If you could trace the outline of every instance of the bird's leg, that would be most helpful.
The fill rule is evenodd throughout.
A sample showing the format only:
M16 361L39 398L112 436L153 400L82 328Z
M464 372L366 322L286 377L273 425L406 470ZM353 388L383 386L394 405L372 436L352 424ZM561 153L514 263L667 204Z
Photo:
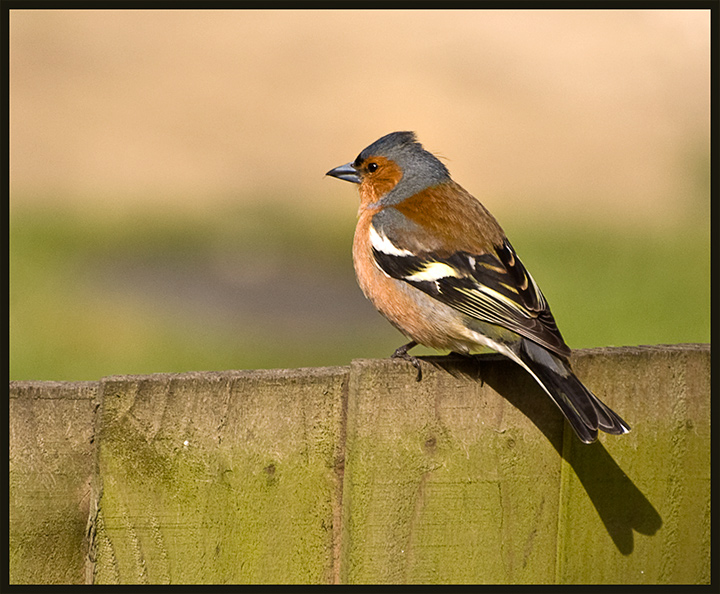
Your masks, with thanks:
M412 341L396 349L390 358L399 358L408 361L416 368L417 372L416 381L421 381L422 377L422 371L420 361L415 357L409 354L408 351L417 345L417 342Z

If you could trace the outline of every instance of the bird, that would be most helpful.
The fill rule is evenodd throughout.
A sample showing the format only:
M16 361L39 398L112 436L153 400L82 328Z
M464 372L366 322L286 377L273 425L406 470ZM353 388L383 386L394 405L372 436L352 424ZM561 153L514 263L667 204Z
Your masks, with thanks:
M630 431L629 425L590 391L574 374L570 362L571 350L564 341L546 299L538 285L522 263L498 222L482 203L452 179L446 166L433 154L423 148L413 131L396 131L383 136L362 150L355 160L329 170L326 175L359 185L360 203L352 250L356 278L363 293L389 322L410 340L392 353L392 357L409 360L416 368L421 380L421 363L407 351L418 345L469 356L488 347L523 367L558 407L582 443L593 443L599 431L619 435Z

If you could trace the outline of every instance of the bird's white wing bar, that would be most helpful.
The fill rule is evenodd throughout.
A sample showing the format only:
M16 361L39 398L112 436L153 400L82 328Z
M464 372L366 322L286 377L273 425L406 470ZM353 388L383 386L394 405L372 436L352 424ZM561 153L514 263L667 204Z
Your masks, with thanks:
M390 256L413 256L412 252L397 247L383 234L378 233L373 225L370 225L370 239L372 247L376 250Z

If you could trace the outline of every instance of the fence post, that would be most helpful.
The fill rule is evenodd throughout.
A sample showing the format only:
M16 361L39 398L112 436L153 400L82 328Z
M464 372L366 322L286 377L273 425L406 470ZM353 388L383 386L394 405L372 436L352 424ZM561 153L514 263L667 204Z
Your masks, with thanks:
M492 356L474 360L425 357L423 382L417 383L413 366L395 360L356 360L348 367L108 377L97 382L10 382L10 583L381 583L710 583L710 344L576 350L572 359L578 376L633 426L630 435L601 437L597 444L580 444L549 399L515 363Z

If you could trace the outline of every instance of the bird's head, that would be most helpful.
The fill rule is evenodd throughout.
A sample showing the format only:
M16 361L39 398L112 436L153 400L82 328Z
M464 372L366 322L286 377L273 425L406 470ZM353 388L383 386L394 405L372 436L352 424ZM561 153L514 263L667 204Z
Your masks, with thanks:
M432 186L448 181L450 177L447 168L433 155L424 149L417 140L414 132L404 131L391 133L379 139L361 151L354 161L330 170L326 175L354 183L360 184L360 196L367 196L370 202L381 201L384 206L398 203L415 194Z

